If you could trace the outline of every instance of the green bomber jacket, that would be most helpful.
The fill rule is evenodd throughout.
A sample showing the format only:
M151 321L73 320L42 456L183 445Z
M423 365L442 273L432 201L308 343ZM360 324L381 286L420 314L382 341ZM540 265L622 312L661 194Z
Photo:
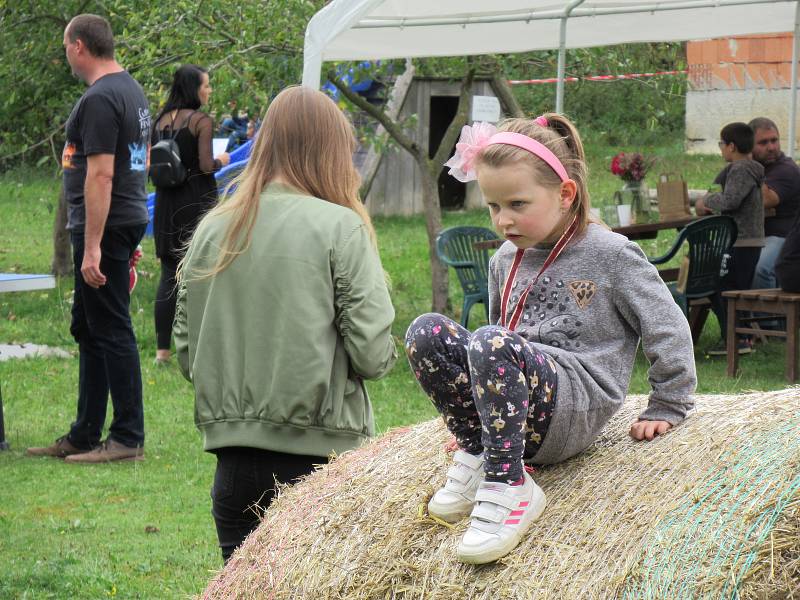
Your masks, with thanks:
M227 268L213 276L206 276L216 263L231 213L211 214L200 223L189 246L182 271L173 330L180 369L195 388L195 423L204 436L204 448L209 451L229 446L246 446L294 454L325 456L354 448L374 433L373 413L363 380L380 378L391 369L398 355L391 331L394 313L380 260L361 218L350 209L272 183L261 196L251 242Z

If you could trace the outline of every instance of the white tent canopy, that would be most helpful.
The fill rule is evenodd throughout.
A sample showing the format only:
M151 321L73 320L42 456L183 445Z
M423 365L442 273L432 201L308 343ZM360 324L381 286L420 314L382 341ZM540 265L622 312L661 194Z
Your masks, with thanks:
M563 79L564 49L589 47L634 42L678 41L751 34L779 33L795 29L789 140L794 140L794 134L800 3L796 0L575 0L569 2L543 0L334 0L312 18L306 29L303 84L319 88L322 63L327 60L370 60L392 58L510 53L560 48L558 78ZM556 108L561 109L564 84L560 80Z

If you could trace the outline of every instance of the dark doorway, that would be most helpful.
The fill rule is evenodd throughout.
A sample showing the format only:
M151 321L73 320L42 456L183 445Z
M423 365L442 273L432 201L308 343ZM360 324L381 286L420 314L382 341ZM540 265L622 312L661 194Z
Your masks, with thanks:
M459 100L457 96L430 96L429 146L429 159L433 157L444 136L446 131L456 114ZM438 188L441 208L450 210L463 208L466 196L466 184L460 182L448 174L449 168L443 167L438 178ZM455 145L448 156L452 156L455 151Z

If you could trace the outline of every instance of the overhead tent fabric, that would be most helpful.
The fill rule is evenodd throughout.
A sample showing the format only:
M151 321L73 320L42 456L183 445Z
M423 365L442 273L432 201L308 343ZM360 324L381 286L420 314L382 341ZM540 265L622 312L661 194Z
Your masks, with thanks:
M512 53L559 48L560 25L569 4L577 4L567 20L565 41L567 49L633 42L649 42L703 39L736 35L785 32L793 28L797 2L781 0L664 0L657 2L622 0L588 0L579 4L541 0L505 0L501 2L482 0L334 0L311 19L306 30L304 84L318 88L321 62L326 61L472 55L494 53Z
M303 85L319 88L322 63L328 61L471 55L495 53L512 53L559 48L567 49L637 42L681 41L740 35L778 33L798 29L798 4L796 0L683 0L640 1L632 0L575 0L568 2L533 0L334 0L310 19L306 30ZM796 91L797 34L792 71L792 89ZM563 78L563 56L561 52L559 76Z

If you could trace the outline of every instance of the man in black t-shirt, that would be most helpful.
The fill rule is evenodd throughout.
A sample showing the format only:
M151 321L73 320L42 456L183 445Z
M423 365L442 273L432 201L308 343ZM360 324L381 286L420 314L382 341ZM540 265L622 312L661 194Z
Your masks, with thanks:
M752 289L772 288L779 287L775 271L775 264L800 207L800 169L794 161L781 152L779 132L776 124L768 118L760 117L749 122L755 134L755 142L752 154L754 159L763 165L765 170L765 181L762 187L762 196L765 209L774 209L775 214L765 218L765 245L761 253L752 284Z
M73 18L65 29L63 40L67 60L74 75L90 86L73 108L66 125L66 142L62 156L64 193L68 203L68 223L73 249L75 276L71 331L79 346L80 363L77 417L68 432L49 447L29 448L27 454L65 458L67 462L88 463L143 459L144 429L141 374L138 350L130 316L129 261L144 233L148 218L145 187L149 149L150 115L148 104L141 87L114 59L114 39L109 23L102 17L86 14ZM109 392L113 403L113 418L106 440L101 442Z

